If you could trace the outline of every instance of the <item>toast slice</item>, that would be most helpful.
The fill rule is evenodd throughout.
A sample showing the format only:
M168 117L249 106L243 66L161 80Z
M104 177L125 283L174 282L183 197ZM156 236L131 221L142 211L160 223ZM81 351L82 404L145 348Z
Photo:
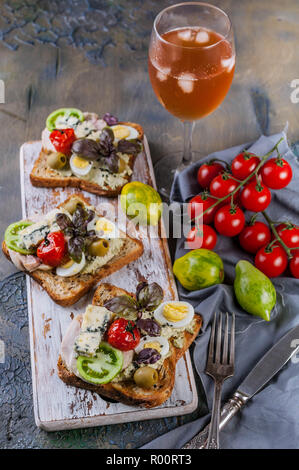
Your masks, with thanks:
M143 245L141 241L126 235L124 239L124 244L120 252L107 262L107 264L99 268L93 273L78 274L74 276L66 277L61 277L50 271L37 270L32 272L25 272L42 286L53 300L58 304L62 306L69 306L74 304L96 284L103 278L119 270L126 265L140 257L143 252ZM57 207L63 207L70 210L75 206L78 201L90 207L89 201L79 194L72 195ZM8 249L4 240L2 246L3 254L11 261Z
M193 334L186 331L184 333L185 336L183 348L177 349L170 343L171 355L165 359L162 367L159 372L159 379L156 388L148 390L138 387L133 381L113 382L102 385L96 385L85 382L68 370L60 355L57 366L59 377L68 385L86 389L113 400L129 405L151 408L158 406L165 402L170 396L174 387L176 363L184 354L198 334L202 325L202 319L200 315L195 314L196 326ZM127 294L135 298L135 295L110 284L104 283L98 286L95 292L92 304L102 306L108 300L116 296Z
M97 183L79 178L73 175L71 176L62 176L55 170L48 167L47 162L47 157L51 152L44 148L43 147L34 165L30 176L30 180L33 186L40 187L71 187L78 188L82 190L102 196L111 197L115 197L120 193L123 186L132 179L130 175L124 176L125 183L114 188L108 186L102 187L97 184ZM138 132L138 139L142 141L144 133L142 127L138 124L130 122L119 122L120 125L127 125L135 128ZM135 159L135 155L129 155L129 159L128 164L132 171L134 166Z

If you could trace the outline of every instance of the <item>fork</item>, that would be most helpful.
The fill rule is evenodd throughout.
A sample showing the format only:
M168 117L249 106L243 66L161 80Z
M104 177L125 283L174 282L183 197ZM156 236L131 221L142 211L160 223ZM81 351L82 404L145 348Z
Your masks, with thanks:
M233 376L234 372L234 360L235 338L235 315L232 314L231 330L230 335L230 347L228 342L229 330L229 322L228 313L226 313L226 317L223 344L223 347L221 348L222 342L222 314L220 313L217 323L217 329L216 348L215 344L216 322L217 316L215 312L211 333L208 355L205 373L209 375L213 378L215 383L213 404L211 420L209 431L208 439L205 449L219 449L219 428L220 418L221 394L223 382L229 377ZM221 355L221 350L222 348L222 358Z

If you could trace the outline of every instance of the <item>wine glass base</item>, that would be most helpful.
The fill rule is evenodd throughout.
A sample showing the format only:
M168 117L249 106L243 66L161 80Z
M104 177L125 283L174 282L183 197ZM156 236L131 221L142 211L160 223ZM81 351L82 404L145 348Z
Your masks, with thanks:
M195 160L196 161L200 159L200 152L192 152L193 157L192 162L187 163L181 162L182 156L182 151L178 152L173 152L170 154L163 156L160 160L155 163L154 167L154 171L156 179L157 189L161 196L167 199L169 199L173 182L176 175L192 164Z

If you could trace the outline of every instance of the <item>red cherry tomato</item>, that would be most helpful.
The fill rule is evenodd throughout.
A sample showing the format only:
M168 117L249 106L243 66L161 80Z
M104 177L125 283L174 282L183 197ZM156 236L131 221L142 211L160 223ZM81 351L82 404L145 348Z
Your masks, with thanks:
M267 276L271 278L279 276L284 272L286 268L288 263L288 259L287 255L285 251L279 244L271 246L269 250L267 249L267 245L259 249L255 257L255 266Z
M231 237L238 235L242 230L245 224L245 217L243 212L240 208L236 206L232 209L230 204L227 204L219 209L216 214L214 221L214 225L217 231L221 234L226 236Z
M51 141L57 152L60 152L64 154L69 154L71 150L71 146L73 142L74 142L76 138L75 136L74 129L70 128L66 129L57 129L52 131L49 137Z
M231 166L232 173L238 180L243 180L249 176L256 168L260 162L260 160L257 156L252 153L248 152L242 152L236 156L233 160Z
M199 219L202 219L203 223L208 224L213 222L214 216L218 209L217 205L213 208L209 209L214 203L215 205L216 200L210 197L204 193L201 193L190 200L188 204L188 213L191 220L192 220L196 217L200 216L206 209L208 211ZM202 203L202 207L198 205Z
M194 227L190 230L186 240L189 249L194 249L203 248L213 250L217 242L217 235L214 229L208 225L203 224L200 228Z
M267 208L271 201L271 193L267 187L262 182L258 185L256 181L252 181L245 186L241 194L241 203L246 209L250 211L257 212L263 211Z
M286 160L279 158L272 158L266 162L262 167L260 171L261 176L263 181L269 188L274 189L281 189L287 186L290 182L292 178L292 169L290 165Z
M63 259L67 252L67 248L65 238L63 232L57 231L59 232L53 232L49 233L46 237L40 244L37 249L37 256L43 263L53 267L56 267L60 265Z
M220 163L214 162L209 162L200 166L198 170L197 176L197 180L201 187L204 188L208 188L213 178L220 174L224 171L224 167Z
M298 279L299 277L299 254L296 249L296 253L292 255L294 256L293 257L290 262L289 267L290 265L290 270L293 276L294 277Z
M239 183L228 176L226 175L221 175L223 174L216 176L211 182L210 187L210 191L211 195L220 198L227 196L236 189L239 184ZM235 202L236 201L238 197L238 193L236 193L234 197ZM229 202L229 200L226 201Z
M262 247L268 244L271 240L271 234L270 230L266 224L262 222L256 221L254 223L245 227L242 231L239 236L239 240L240 244L244 250L250 253L255 253Z
M109 344L118 349L122 351L126 351L133 350L139 344L140 340L140 333L136 326L135 322L122 318L118 318L111 324L108 330L107 336Z
M284 243L290 248L299 247L299 227L291 224L287 224L283 223L277 226L276 229L278 233L278 234Z

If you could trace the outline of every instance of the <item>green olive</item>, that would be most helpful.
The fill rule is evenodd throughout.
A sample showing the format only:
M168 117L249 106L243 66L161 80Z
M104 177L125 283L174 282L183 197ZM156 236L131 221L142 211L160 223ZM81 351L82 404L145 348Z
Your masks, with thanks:
M92 243L89 247L89 253L93 256L105 256L109 249L109 242L103 238Z
M134 374L134 380L136 384L140 387L145 388L147 389L152 387L153 385L157 383L158 379L158 371L149 366L145 366L136 370Z
M63 153L57 152L53 152L47 156L47 163L50 168L58 170L64 168L67 162L67 157Z
M84 209L84 205L82 204L82 200L76 197L72 197L64 203L64 208L72 215L73 215L76 209L78 204L82 206Z

